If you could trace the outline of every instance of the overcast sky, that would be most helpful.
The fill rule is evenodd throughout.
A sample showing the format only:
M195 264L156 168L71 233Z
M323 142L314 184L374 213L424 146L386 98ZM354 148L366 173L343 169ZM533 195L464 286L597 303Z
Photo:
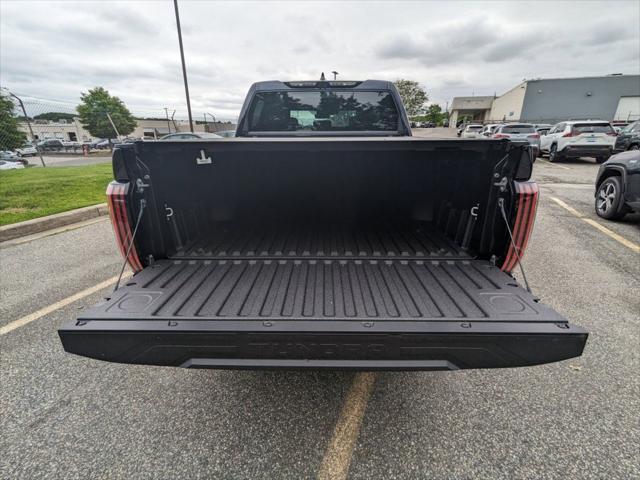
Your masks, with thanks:
M213 2L180 0L180 10L193 110L200 116L207 111L221 118L236 118L245 94L252 81L272 79L313 79L337 69L340 79L389 79L406 78L418 81L426 88L431 102L443 104L458 95L500 95L525 78L603 75L614 73L640 73L640 0L621 1L437 2ZM100 84L122 99L135 114L164 115L163 108L178 109L177 118L186 114L173 6L171 1L44 2L0 0L0 85L21 94L77 102L80 92Z

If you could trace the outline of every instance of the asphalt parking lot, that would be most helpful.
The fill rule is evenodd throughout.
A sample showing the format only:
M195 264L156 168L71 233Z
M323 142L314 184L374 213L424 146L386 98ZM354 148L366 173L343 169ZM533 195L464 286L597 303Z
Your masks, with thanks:
M55 330L82 309L99 301L110 289L100 289L75 301L59 302L117 275L121 260L107 219L93 221L75 229L12 246L0 246L0 330L0 432L0 478L106 478L115 479L148 478L177 479L218 478L331 478L331 467L348 473L348 478L513 479L640 479L640 374L640 255L615 236L640 244L640 216L629 216L622 222L608 222L597 217L593 209L593 183L598 167L590 158L559 164L537 161L533 172L542 189L535 230L523 263L531 286L542 301L591 332L585 352L581 358L544 366L506 370L373 374L365 378L369 388L354 394L353 385L362 381L362 375L349 372L271 372L190 370L110 364L64 354ZM345 418L354 435L346 454L336 454L336 434ZM594 220L614 234L598 229L584 219ZM25 317L46 308L35 320ZM442 135L434 129L419 135ZM356 407L344 410L353 401Z

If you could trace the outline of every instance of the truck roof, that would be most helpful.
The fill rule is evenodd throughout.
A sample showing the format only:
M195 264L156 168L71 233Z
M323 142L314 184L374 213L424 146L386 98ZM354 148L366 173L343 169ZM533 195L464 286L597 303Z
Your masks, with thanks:
M251 86L251 91L295 90L301 88L316 88L321 86L331 88L351 88L359 90L369 90L373 89L388 90L392 89L393 83L388 81L380 80L372 80L367 80L295 80L287 81L273 80L256 82Z

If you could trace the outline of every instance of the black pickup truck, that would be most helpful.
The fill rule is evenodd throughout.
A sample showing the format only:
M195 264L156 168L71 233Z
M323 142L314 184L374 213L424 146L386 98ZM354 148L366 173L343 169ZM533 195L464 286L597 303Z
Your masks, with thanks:
M510 276L530 240L539 192L531 178L532 160L529 143L507 140L422 139L411 136L410 124L397 91L390 82L370 81L264 82L253 84L240 114L236 138L189 141L138 142L120 146L113 153L114 179L107 192L117 242L135 275L104 300L58 331L66 352L114 362L201 368L326 368L443 370L528 366L581 356L588 334L542 303Z

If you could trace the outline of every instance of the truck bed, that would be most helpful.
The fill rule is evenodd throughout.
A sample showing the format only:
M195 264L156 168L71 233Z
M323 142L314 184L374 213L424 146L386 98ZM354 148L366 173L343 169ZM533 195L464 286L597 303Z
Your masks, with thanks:
M260 229L261 234L231 225L215 234L181 249L172 258L158 261L144 269L99 305L79 314L77 322L59 330L65 349L85 356L120 362L207 368L327 368L440 370L444 369L525 366L574 357L583 350L586 333L540 302L489 261L476 259L427 225L390 231L372 227L366 235L337 226L331 229L290 228L285 235Z
M536 303L533 297L506 275L486 261L453 259L449 260L328 259L287 259L163 260L146 269L112 295L107 302L79 315L79 320L111 319L220 320L287 320L292 321L319 320L440 321L463 320L483 321L564 322L563 318L550 309Z
M179 249L171 258L179 259L248 258L334 258L338 257L351 258L406 258L455 259L470 258L469 253L462 249L427 222L396 224L369 225L363 226L348 224L311 225L307 223L289 224L237 224L230 222L220 224L212 229L212 233L202 236Z
M510 219L518 209L531 213L530 203L515 202L515 180L529 147L495 140L477 141L378 138L334 139L244 139L228 141L142 142L119 148L114 154L116 224L121 246L129 239L126 226L141 217L134 248L141 271L99 305L78 314L77 320L58 330L66 352L114 362L169 366L231 368L271 368L440 369L509 367L535 365L580 356L588 334L540 302L499 268L508 248L505 228L497 210L498 197L505 199Z

